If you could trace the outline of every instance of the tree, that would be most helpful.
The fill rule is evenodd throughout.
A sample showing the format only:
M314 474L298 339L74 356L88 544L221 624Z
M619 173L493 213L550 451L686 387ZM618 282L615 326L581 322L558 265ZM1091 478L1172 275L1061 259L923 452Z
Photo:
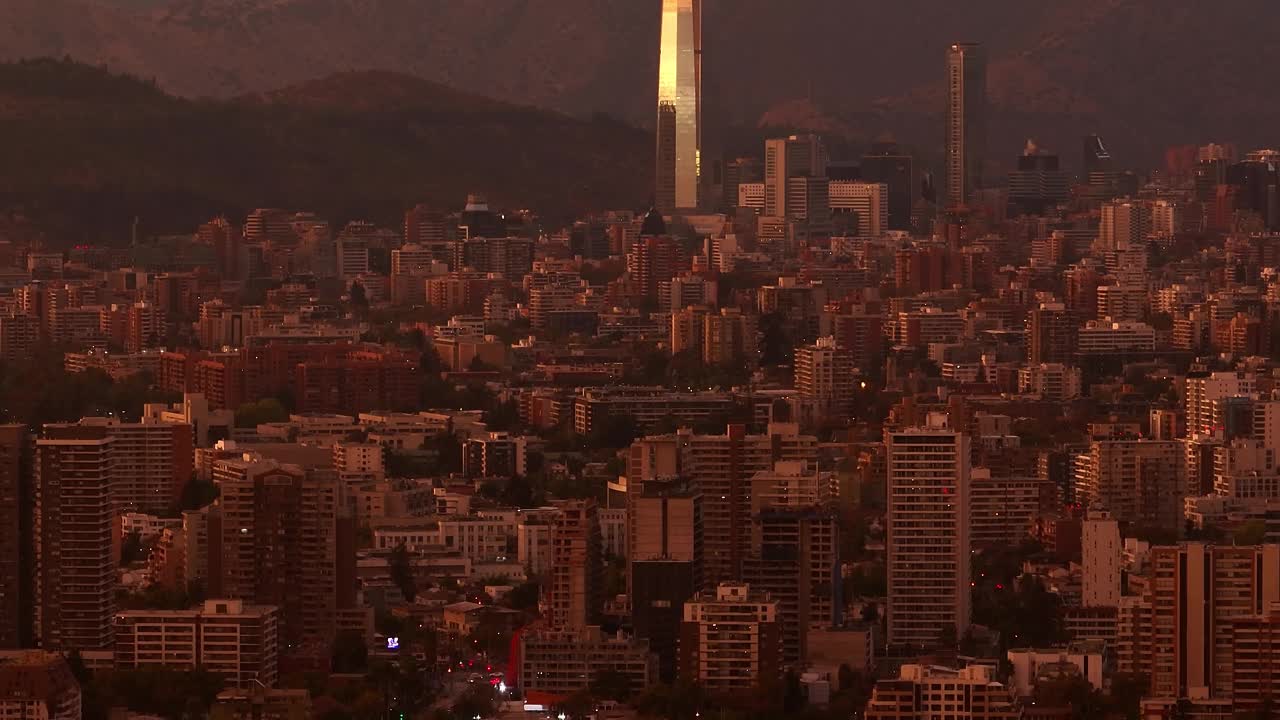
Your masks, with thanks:
M1105 697L1108 713L1120 714L1128 720L1136 720L1140 717L1141 701L1149 691L1150 685L1150 680L1149 676L1130 673L1116 673L1112 678L1109 694Z
M496 704L493 694L493 688L487 683L473 683L452 707L452 715L455 720L472 720L476 717L487 718L493 716L496 710Z
M353 281L349 289L349 296L352 307L361 313L367 313L369 306L369 302L366 291L363 285L359 280Z
M626 702L630 699L632 692L630 680L625 674L613 669L606 669L597 673L590 684L590 694L596 698L622 702Z
M507 607L518 610L536 610L540 594L540 587L537 581L529 581L513 588L502 600Z
M128 566L144 558L141 536L139 532L135 530L127 534L122 541L120 562L121 566Z
M368 649L363 636L360 632L353 630L343 630L337 634L333 641L331 649L333 672L351 674L364 672L367 667Z
M235 422L237 427L246 428L254 428L261 424L289 421L289 413L282 403L274 398L265 398L255 402L249 402L242 404L235 412Z
M1267 529L1264 521L1260 519L1253 519L1244 523L1234 534L1234 540L1236 545L1258 545L1265 542Z
M219 486L210 480L203 479L193 475L183 486L175 515L179 514L184 511L193 511L207 506L213 503L220 495Z
M417 586L406 544L401 543L392 551L389 561L389 573L392 580L400 590L402 594L408 602L413 602L417 594Z
M584 720L594 713L596 703L590 692L583 690L572 694L556 705L555 709L569 720Z
M591 447L617 449L629 447L638 435L640 430L632 416L620 414L609 414L592 429L588 441Z

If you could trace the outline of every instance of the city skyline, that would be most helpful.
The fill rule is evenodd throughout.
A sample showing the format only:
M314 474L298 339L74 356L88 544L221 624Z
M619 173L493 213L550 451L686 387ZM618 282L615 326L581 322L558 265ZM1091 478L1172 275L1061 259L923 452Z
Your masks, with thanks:
M1127 2L887 4L587 0L412 3L351 0L16 0L5 7L53 47L43 10L83 48L108 26L113 50L158 73L148 81L63 57L0 64L8 174L0 168L0 717L19 720L996 720L1271 720L1280 691L1280 151L1255 75L1235 68L1238 44L1266 65L1265 10L1223 32L1240 9ZM291 43L255 66L280 85L326 73L334 57L362 59L338 74L245 98L225 90L255 80L232 69L286 23ZM224 97L184 98L162 91L194 53ZM512 83L552 107L605 98L589 118L512 102ZM369 17L383 24L376 50L359 44Z

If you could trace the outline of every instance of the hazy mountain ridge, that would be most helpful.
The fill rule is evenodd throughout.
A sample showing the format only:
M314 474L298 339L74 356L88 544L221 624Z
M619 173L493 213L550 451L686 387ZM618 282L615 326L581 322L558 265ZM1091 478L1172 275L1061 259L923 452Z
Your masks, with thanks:
M706 0L705 67L708 125L753 124L768 110L803 98L861 138L893 133L933 153L939 146L943 49L952 40L979 40L990 46L992 95L1001 116L993 122L992 152L1000 157L1017 152L1028 135L1038 135L1073 161L1079 134L1100 131L1111 135L1113 149L1139 160L1155 161L1165 145L1230 139L1246 145L1267 143L1280 111L1280 100L1266 92L1280 49L1267 35L1280 19L1280 4L1263 0L1225 0L1215 3L1170 3L1165 0L1074 0L1069 2L898 0L892 3L852 3L840 0ZM651 124L660 0L263 0L8 0L0 6L0 56L67 55L155 79L164 89L186 96L231 96L263 92L340 71L378 69L403 71L471 93L579 114L600 110L642 125Z
M121 240L134 216L142 216L144 232L180 232L217 213L238 216L259 205L313 209L339 222L361 217L395 225L403 211L419 202L459 206L469 192L484 192L502 207L533 207L553 219L563 219L598 208L644 206L651 194L651 141L645 133L607 120L586 121L461 93L414 77L384 72L348 73L269 93L228 100L188 100L169 96L150 84L74 63L46 60L0 66L0 153L9 160L0 172L0 216L17 215L48 223L52 240Z

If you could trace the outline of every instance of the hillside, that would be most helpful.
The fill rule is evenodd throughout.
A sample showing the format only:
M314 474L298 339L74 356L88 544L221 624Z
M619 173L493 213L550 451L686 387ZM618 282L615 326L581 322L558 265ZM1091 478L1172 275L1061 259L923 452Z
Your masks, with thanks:
M983 41L991 48L993 95L1001 115L994 124L993 153L1014 156L1030 134L1074 163L1080 134L1106 132L1114 151L1137 162L1156 162L1165 145L1220 140L1248 146L1268 144L1280 109L1280 99L1266 92L1280 49L1268 36L1280 17L1280 4L1266 0L1172 3L1162 0L970 0L898 0L892 4L821 0L706 0L706 83L708 125L754 125L765 112L807 100L855 137L874 137L889 131L932 155L940 143L939 98L943 47L956 39ZM178 95L229 97L266 91L344 70L386 69L407 73L479 95L583 115L599 110L644 126L652 122L659 0L248 0L7 0L0 4L0 57L71 56L146 77Z
M7 161L0 170L0 232L25 216L49 225L53 241L124 240L135 215L145 233L189 230L194 223L221 211L236 216L261 205L314 209L337 221L361 217L394 223L406 207L423 201L459 206L468 192L481 191L502 207L531 207L556 220L596 208L642 206L651 196L651 143L646 134L608 120L576 120L550 112L498 102L403 75L383 72L346 73L269 93L226 100L186 100L167 95L149 83L69 62L41 60L0 66L0 153Z

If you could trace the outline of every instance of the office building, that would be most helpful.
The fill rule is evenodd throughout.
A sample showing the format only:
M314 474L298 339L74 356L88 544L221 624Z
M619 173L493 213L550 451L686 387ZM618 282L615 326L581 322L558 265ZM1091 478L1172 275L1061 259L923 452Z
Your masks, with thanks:
M773 218L809 219L816 215L820 220L824 212L829 215L829 199L827 208L814 207L808 202L819 185L823 186L821 194L826 200L826 186L827 150L817 135L797 135L784 138L766 140L764 177L765 191L764 215Z
M872 145L871 150L862 157L860 169L861 179L866 182L884 184L887 189L888 222L887 228L891 230L909 230L911 225L911 213L916 194L913 170L913 162L911 156L901 152L894 143L877 143Z
M996 681L996 669L986 665L974 665L958 670L944 667L907 664L901 667L898 678L877 681L864 716L869 720L934 720L938 718L951 718L967 720L1019 720L1023 715L1012 688Z
M948 427L944 415L930 415L927 425L891 433L888 440L888 504L887 525L888 583L887 638L889 645L934 647L941 641L957 642L969 626L970 616L970 452L969 437Z
M546 592L547 618L550 628L561 630L582 630L588 626L597 624L603 601L602 566L602 539L597 505L593 499L561 502L557 506L558 512L553 521L551 532L551 576Z
M702 174L702 0L663 0L662 11L658 85L656 198L659 210L666 213L681 209L696 209L701 206Z
M228 685L244 689L258 686L273 687L278 676L278 612L275 606L246 605L243 601L213 599L188 610L168 610L146 609L120 611L115 618L115 667L120 670L135 670L143 668L161 668L190 671L200 669L222 676Z
M1059 168L1059 159L1057 155L1040 154L1029 143L1028 152L1018 158L1016 169L1008 174L1008 202L1010 215L1041 215L1070 199L1070 183L1067 174Z
M61 651L110 649L113 637L112 620L115 610L117 560L115 541L119 511L112 494L116 477L112 439L104 426L47 426L36 444L32 533L35 583L33 600L35 638L42 648Z
M945 158L946 206L953 207L967 205L975 191L982 187L986 142L987 90L987 65L985 49L980 44L958 43L949 46L947 53L947 81Z
M889 229L889 189L887 184L859 181L830 181L828 195L833 222L839 230L862 237L878 237Z
M632 692L640 692L658 682L657 658L650 652L647 640L603 633L598 625L577 629L558 629L535 627L522 630L518 633L518 667L506 677L525 694L546 694L563 697L587 690L600 673L616 673L626 679Z
M61 653L32 650L0 660L0 716L9 720L82 720L82 694L80 686L65 657Z
M31 629L32 534L31 519L33 498L31 455L31 440L24 425L0 425L0 651L32 646Z
M772 681L781 670L781 635L778 618L778 606L768 595L751 589L748 585L724 583L717 586L714 592L701 593L685 605L679 647L679 675L681 681L695 683L712 694L722 694L750 691L764 681Z

